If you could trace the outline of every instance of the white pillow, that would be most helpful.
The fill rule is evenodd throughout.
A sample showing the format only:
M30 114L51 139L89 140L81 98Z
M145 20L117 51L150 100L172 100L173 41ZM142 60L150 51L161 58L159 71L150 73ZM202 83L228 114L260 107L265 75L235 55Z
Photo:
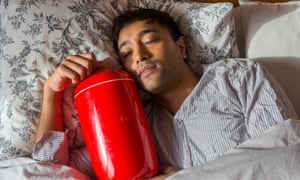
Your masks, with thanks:
M200 65L204 63L211 63L224 58L233 57L239 57L239 52L237 47L235 29L235 24L233 14L232 12L233 4L229 3L210 3L184 2L175 2L171 1L163 2L159 0L154 1L150 0L133 0L132 3L140 7L153 8L168 12L177 23L185 36L187 44L188 58L188 62L193 71L200 75L201 71Z
M189 62L195 71L199 71L199 63L208 63L226 57L235 57L239 54L236 45L234 23L231 13L232 5L229 3L207 4L184 2L141 0L142 1L127 0L117 1L113 0L99 1L83 1L79 0L57 1L39 1L27 2L16 0L0 1L0 102L2 106L0 106L0 160L20 156L29 155L32 150L37 126L39 122L43 84L59 63L64 59L67 54L75 54L89 52L93 52L99 60L113 55L113 51L110 31L113 18L125 10L139 6L158 9L169 12L180 25L187 36L190 60ZM69 128L74 129L78 123L76 111L69 102L73 96L69 94L65 96L64 115L69 122Z
M262 57L274 57L272 56L281 57L290 56L299 57L300 55L300 9L300 3L291 2L289 3L255 3L242 5L238 8L239 12L240 20L239 24L242 31L241 37L244 39L244 47L240 48L241 54L245 54L245 57L251 58Z

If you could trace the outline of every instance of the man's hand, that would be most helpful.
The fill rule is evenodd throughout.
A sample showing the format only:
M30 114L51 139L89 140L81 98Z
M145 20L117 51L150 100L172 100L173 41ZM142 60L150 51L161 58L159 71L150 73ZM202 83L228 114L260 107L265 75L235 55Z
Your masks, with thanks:
M88 76L91 75L94 70L94 67L96 63L96 60L93 54L79 54L81 55L77 55L67 56L67 57L57 68L54 72L49 78L46 83L49 88L54 92L61 92L67 88L75 85Z
M150 178L142 179L145 180L163 180L168 177L172 175L178 171L175 167L166 165L163 165L159 167L159 174L156 176Z
M52 91L57 93L60 92L64 91L65 89L69 87L73 87L96 71L100 70L113 69L119 68L118 64L113 59L109 58L106 59L101 61L96 61L95 57L92 53L88 53L86 54L73 55L67 56L67 57L57 68L47 81L46 84Z

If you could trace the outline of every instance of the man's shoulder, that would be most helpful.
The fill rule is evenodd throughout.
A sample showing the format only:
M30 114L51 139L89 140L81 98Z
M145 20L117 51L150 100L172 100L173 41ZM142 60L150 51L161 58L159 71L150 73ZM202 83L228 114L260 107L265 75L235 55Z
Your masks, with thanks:
M209 67L216 68L220 68L225 67L229 69L232 68L246 68L250 67L255 66L258 64L255 60L243 58L225 58L227 59L219 60L209 65Z
M253 71L260 65L255 61L250 59L238 58L228 58L226 59L220 60L208 65L204 68L202 69L205 69L204 72L213 72L218 74L233 73L239 73L251 71Z

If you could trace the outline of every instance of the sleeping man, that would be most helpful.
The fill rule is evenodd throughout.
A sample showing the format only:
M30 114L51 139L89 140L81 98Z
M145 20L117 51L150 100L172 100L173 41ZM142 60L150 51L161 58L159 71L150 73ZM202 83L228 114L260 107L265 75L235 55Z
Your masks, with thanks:
M289 118L297 118L296 114L283 91L270 75L258 63L248 60L225 60L214 63L205 68L201 76L194 74L186 63L187 57L184 37L175 23L168 14L155 10L140 9L134 11L126 12L115 19L113 29L114 36L113 41L115 49L124 68L132 74L140 88L151 95L151 99L145 103L145 107L155 143L156 149L160 164L160 173L152 179L164 179L179 170L206 163L215 159L234 147L247 140L260 135L266 130L276 124L280 123ZM69 56L60 64L56 70L45 83L41 118L37 136L37 141L32 158L43 161L50 161L67 164L76 168L93 177L93 171L89 161L87 152L84 146L73 150L69 149L68 140L72 130L65 130L62 118L62 93L68 88L73 87L94 72L109 68L106 61L97 61L92 54L82 54L74 56ZM47 142L51 142L53 146L50 148L46 146Z

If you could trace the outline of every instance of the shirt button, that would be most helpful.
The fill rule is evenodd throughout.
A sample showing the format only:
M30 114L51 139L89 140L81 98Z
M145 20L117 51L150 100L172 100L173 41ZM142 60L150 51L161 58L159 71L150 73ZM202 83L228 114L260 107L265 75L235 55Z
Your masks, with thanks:
M39 149L42 145L39 141L36 145Z
M46 143L48 147L52 147L52 143L50 142L48 142Z

